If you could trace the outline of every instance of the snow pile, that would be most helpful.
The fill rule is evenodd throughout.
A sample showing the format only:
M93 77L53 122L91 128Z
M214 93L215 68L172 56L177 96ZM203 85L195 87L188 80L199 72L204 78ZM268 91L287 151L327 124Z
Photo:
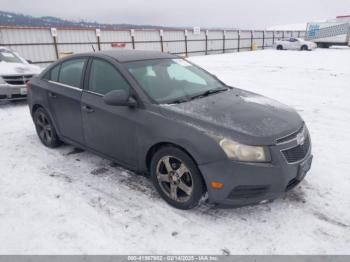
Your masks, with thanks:
M303 182L284 197L263 205L233 209L219 209L206 205L190 211L182 211L171 208L157 194L148 179L138 176L88 152L82 152L66 145L54 150L43 147L37 137L26 105L22 103L8 104L0 106L0 213L0 254L35 254L165 254L221 254L225 253L238 254L350 254L350 94L349 90L350 74L350 49L330 49L311 52L288 51L280 52L273 50L195 57L190 60L199 64L229 84L273 98L295 108L306 121L312 137L314 157L313 167Z

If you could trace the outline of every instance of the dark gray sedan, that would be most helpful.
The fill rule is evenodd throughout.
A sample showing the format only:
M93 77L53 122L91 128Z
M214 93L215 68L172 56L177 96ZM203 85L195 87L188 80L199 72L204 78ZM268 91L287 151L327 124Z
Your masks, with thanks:
M164 200L176 208L185 209L193 208L202 200L208 198L209 202L237 206L257 203L276 198L299 183L310 168L312 159L310 137L306 126L298 114L292 109L275 101L259 95L226 85L210 73L177 56L158 52L146 51L120 50L75 55L58 61L28 83L28 97L30 109L38 135L42 143L49 147L56 147L65 142L93 152L118 163L128 169L149 174L155 187Z

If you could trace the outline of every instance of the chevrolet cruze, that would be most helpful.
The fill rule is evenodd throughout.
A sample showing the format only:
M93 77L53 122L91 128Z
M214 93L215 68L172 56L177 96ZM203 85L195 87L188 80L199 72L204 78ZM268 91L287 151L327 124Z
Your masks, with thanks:
M258 203L276 198L294 187L303 179L310 168L312 159L310 135L304 122L294 110L274 100L237 88L228 86L210 73L186 60L174 55L151 51L116 50L74 55L58 61L50 66L38 76L33 78L27 85L29 106L38 136L43 144L53 148L64 142L95 153L132 170L149 174L156 189L165 201L176 208L189 209L198 205L205 198L211 203L238 206Z

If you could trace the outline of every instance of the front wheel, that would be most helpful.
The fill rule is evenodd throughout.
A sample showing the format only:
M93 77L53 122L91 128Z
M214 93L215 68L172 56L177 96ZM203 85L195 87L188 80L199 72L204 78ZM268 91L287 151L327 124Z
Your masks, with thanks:
M309 48L305 45L301 46L301 48L302 51L307 51L308 49Z
M155 187L163 199L172 206L179 209L190 209L196 207L201 199L205 191L204 182L196 164L187 153L175 147L168 146L160 149L154 155L151 162L151 178Z
M283 50L283 46L281 45L277 45L276 49L279 50Z

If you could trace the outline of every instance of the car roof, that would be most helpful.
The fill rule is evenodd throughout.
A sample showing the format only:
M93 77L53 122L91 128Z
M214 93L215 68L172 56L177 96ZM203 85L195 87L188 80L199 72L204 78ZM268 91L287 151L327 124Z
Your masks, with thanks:
M161 59L166 59L166 58L170 59L177 58L177 56L168 53L164 53L157 51L134 50L127 50L123 49L121 50L111 50L101 51L91 54L94 54L99 55L97 54L108 56L115 59L120 62L140 61L140 60Z

